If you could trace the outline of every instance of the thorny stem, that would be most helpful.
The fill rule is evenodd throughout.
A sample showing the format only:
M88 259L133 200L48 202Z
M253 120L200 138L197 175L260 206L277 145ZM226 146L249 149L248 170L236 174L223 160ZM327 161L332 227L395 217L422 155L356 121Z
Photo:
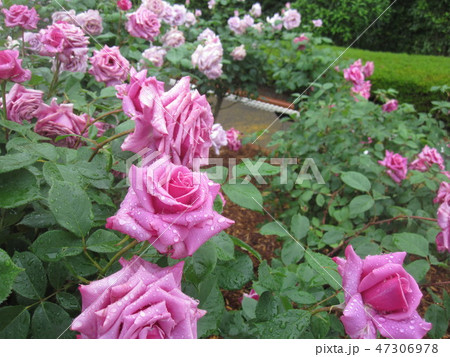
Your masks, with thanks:
M134 130L135 129L130 129L130 130L117 134L109 138L97 145L93 153L89 159L88 162L91 162L101 148L110 142L116 139L129 134L133 132Z
M349 237L342 242L338 247L334 248L331 252L326 255L331 256L333 256L342 249L342 247L346 245L349 241L358 236L364 231L371 227L371 226L380 224L389 223L396 220L403 219L416 219L434 222L437 222L437 219L433 218L424 217L418 216L414 216L401 215L388 219L378 221L374 221L366 224L363 228L356 232L353 236Z
M108 263L101 271L101 274L103 275L107 274L106 273L109 269L121 256L134 247L141 242L138 242L140 241L135 240L133 241L123 248L117 253L113 257Z

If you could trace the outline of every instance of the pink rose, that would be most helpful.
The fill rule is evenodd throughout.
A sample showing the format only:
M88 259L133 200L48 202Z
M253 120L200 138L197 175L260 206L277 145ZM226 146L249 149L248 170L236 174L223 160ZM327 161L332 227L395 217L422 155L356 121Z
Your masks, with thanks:
M254 25L254 20L250 15L246 14L245 16L244 14L243 20L242 20L245 25L246 29L248 27L250 27Z
M395 154L387 150L385 151L385 157L382 161L378 161L379 164L387 168L386 172L396 183L400 183L404 178L405 180L408 171L407 166L408 159L403 157L399 154Z
M39 108L35 113L35 115L38 119L36 123L34 131L39 134L54 139L59 136L70 135L82 135L87 137L88 132L84 130L87 124L91 119L87 114L77 115L73 113L73 104L64 104L58 105L55 98L53 98L50 106L42 103ZM74 136L70 136L62 140L60 140L55 144L58 146L74 147L78 139ZM103 132L103 124L98 122L94 124L99 130L98 135L100 136Z
M198 9L196 9L194 13L194 14L196 17L200 17L202 15L202 11Z
M88 48L72 48L74 49L69 49L60 54L59 57L61 64L60 70L65 71L85 73L87 71L88 63ZM54 67L53 70L57 70Z
M261 16L262 11L261 6L259 3L254 3L251 8L250 10L250 14L254 17L256 18Z
M442 231L437 235L436 239L436 243L438 251L442 252L446 251L450 253L450 200L448 195L439 207L437 213L437 220L438 224Z
M129 0L118 0L117 2L117 6L120 10L125 11L126 11L130 10L132 6L132 2Z
M183 293L181 289L182 273L184 262L180 262L173 266L162 268L135 256L129 262L122 257L119 262L122 266L121 270L107 277L79 287L82 298L82 313L72 322L71 329L80 332L79 339L174 339L197 338L197 321L207 312L197 308L198 302Z
M170 157L172 162L178 165L183 165L192 168L194 158L208 158L211 143L210 134L212 125L214 120L208 103L204 95L200 96L199 92L190 90L190 77L184 77L178 81L176 85L167 92L164 92L164 83L157 81L155 77L146 78L146 71L144 70L131 77L130 83L126 89L126 94L123 98L123 111L137 123L134 132L127 137L122 145L122 149L137 153L145 149L152 153L157 151Z
M284 13L283 20L283 26L288 30L295 28L299 26L301 21L301 16L299 12L298 14L298 11L294 9L289 9Z
M76 14L75 10L71 9L72 10L54 12L52 15L52 23L63 22L65 22L76 25Z
M228 147L230 150L237 151L241 148L241 142L238 138L241 133L237 130L233 128L230 128L226 133L227 135Z
M347 334L352 338L375 339L377 328L381 335L388 338L400 339L413 338L421 338L431 329L432 325L421 318L416 310L420 303L422 294L415 280L402 266L406 253L399 252L382 255L368 256L362 260L354 251L350 244L345 251L346 259L336 257L332 259L338 264L338 270L343 279L343 285L346 305L341 320L344 325Z
M418 158L411 163L410 169L419 171L424 172L428 170L433 164L437 164L441 170L445 170L444 161L442 157L435 148L431 148L426 145L418 155Z
M33 52L40 52L42 45L39 34L30 32L25 32L24 35L24 40L26 44L26 48L32 51Z
M54 56L63 52L64 51L68 51L69 55L73 49L86 49L89 43L88 39L85 35L82 29L75 25L64 22L58 22L47 27L47 29L42 29L39 33L42 46L40 54L44 56Z
M371 82L369 81L363 81L362 83L354 84L352 88L351 89L352 93L361 95L364 98L369 100L371 88ZM358 100L355 96L355 100L358 101Z
M93 36L96 36L101 34L103 30L102 19L98 10L91 10L81 13L76 16L76 19L78 23L82 28L85 32Z
M27 30L36 29L39 21L39 16L34 8L29 9L26 5L13 5L8 9L1 9L5 16L5 23L6 27L16 27L18 26L22 28Z
M229 18L227 22L229 27L231 31L238 35L243 34L245 31L247 27L247 24L237 16L235 16L230 18Z
M362 67L362 71L364 75L366 78L371 76L374 72L374 62L370 61L367 61L365 65Z
M173 26L180 26L184 24L186 18L187 10L184 5L176 4L175 3L172 7L173 14L171 18L170 25Z
M216 3L216 1L214 0L209 0L207 4L208 4L208 8L211 10L215 7Z
M199 71L203 73L210 79L215 79L219 78L222 74L222 66L223 50L221 42L218 36L213 39L207 40L204 45L199 45L194 52L191 57L192 64L194 68L198 67Z
M242 61L246 56L246 52L244 44L239 46L234 48L232 52L231 53L232 58L237 61Z
M164 46L169 47L174 47L172 48L178 47L184 44L185 42L185 38L183 32L178 30L175 28L173 28L164 35L161 40L162 40Z
M394 99L391 99L382 106L382 111L386 112L390 112L394 111L398 109L398 101Z
M278 31L282 29L283 25L283 18L277 13L276 12L272 18L267 17L266 20L271 25L273 29Z
M217 36L211 29L207 28L197 37L197 41L202 41L204 40L209 41L213 40L218 37Z
M227 145L228 143L227 137L227 133L223 128L221 124L215 123L212 127L211 135L210 136L214 150L216 155L219 155L220 151L219 151L221 147Z
M347 68L343 70L344 78L346 81L350 81L354 84L359 84L363 83L365 78L363 73L362 73L361 69L355 66L350 66L350 68Z
M140 168L133 165L129 173L131 183L128 192L115 216L108 218L106 227L129 235L139 241L147 241L161 253L168 254L174 259L180 259L191 255L204 243L214 235L227 228L234 222L218 214L213 208L213 203L220 190L220 185L210 181L205 173L193 172L185 166L172 164L168 157L163 157L149 166Z
M17 83L21 83L27 81L31 78L31 71L27 69L22 69L22 60L17 58L19 57L19 52L15 50L2 50L0 53L0 80L9 80Z
M316 27L322 27L323 23L321 19L316 19L318 20L312 20L313 25Z
M104 48L99 51L94 51L94 55L89 59L92 67L88 72L93 75L98 82L105 82L106 86L112 86L118 84L127 79L130 65L127 59L122 56L117 46L109 47L105 44Z
M185 26L188 27L195 25L197 22L195 15L191 12L187 12L185 18Z
M154 41L156 37L160 34L160 28L161 24L157 17L157 15L143 6L140 6L137 11L127 15L128 20L126 24L126 28L130 35L136 37L142 38L150 41Z
M156 67L162 67L164 62L164 58L166 54L166 50L161 47L157 46L153 46L143 52L142 56L149 61ZM141 62L144 63L145 65L145 62Z
M8 119L9 120L19 123L22 123L24 120L29 121L34 118L37 110L43 101L42 100L43 96L43 92L39 90L28 89L19 84L15 84L6 96L6 104Z
M450 200L450 183L443 181L445 182L441 182L436 196L433 201L435 203L442 203L445 201L446 201Z
M260 296L256 293L254 289L251 289L249 293L243 293L243 296L238 299L238 301L242 304L243 299L244 297L249 298L254 300L259 301Z
M309 38L304 34L301 34L301 35L295 38L294 38L293 42L296 43L300 43L299 47L298 45L298 50L304 50L306 48L306 44L309 42Z
M143 3L145 7L157 15L159 15L163 13L165 4L164 3L163 1L159 0L144 0Z

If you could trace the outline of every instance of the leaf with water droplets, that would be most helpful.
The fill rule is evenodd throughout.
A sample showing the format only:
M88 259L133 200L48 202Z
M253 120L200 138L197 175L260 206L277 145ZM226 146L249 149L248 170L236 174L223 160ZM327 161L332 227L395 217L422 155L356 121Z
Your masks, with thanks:
M69 338L74 337L75 333L67 330L71 324L72 320L68 313L58 305L50 302L43 302L38 306L34 312L31 323L32 334L33 338L44 339L52 339L61 337L62 338Z
M23 306L7 306L0 308L0 339L23 339L27 338L30 322L30 312Z
M0 175L0 208L12 208L23 205L39 198L39 191L36 177L29 171L25 169L21 169L1 174Z
M73 256L83 253L83 248L81 239L72 234L72 233L60 230L54 230L52 231L48 231L38 237L31 246L31 249L41 260L50 262L60 260L65 257L69 256Z
M100 229L96 231L87 239L86 244L88 250L99 253L109 253L116 252L122 248L116 244L120 242L120 238L117 235L110 231Z
M298 310L292 309L276 316L272 319L268 321L255 324L255 326L252 332L256 337L267 339L290 339L299 338L307 327L310 325L310 320L311 314L304 310Z
M17 276L23 269L15 265L12 260L9 256L4 250L0 249L0 303L4 301L8 297L11 292L13 284Z
M45 295L47 284L47 280L45 270L42 263L35 255L30 252L16 252L13 257L13 260L17 266L24 269L16 278L13 287L14 291L24 297L35 300L45 297Z

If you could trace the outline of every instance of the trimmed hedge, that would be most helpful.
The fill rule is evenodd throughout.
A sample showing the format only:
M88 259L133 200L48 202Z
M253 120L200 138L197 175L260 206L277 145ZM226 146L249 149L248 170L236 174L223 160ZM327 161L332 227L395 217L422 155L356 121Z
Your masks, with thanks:
M398 91L398 101L414 104L417 111L428 111L431 107L431 100L447 100L442 94L437 92L429 92L432 86L450 85L450 58L438 56L413 55L384 52L375 52L366 50L354 49L348 49L340 59L347 60L355 60L360 58L364 61L373 61L375 65L375 71L370 79L372 83L372 91L378 89L387 89L392 88ZM345 47L330 46L326 46L336 50L336 56L344 51Z

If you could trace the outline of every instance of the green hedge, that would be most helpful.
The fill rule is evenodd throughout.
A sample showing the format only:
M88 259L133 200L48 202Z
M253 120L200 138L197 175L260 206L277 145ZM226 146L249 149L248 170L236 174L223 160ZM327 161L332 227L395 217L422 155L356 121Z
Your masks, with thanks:
M430 91L431 86L450 85L449 75L450 71L450 58L438 56L413 55L382 52L377 52L355 49L348 49L340 59L346 60L362 58L363 62L368 61L373 61L375 65L375 71L373 75L370 79L372 83L372 90L393 88L399 92L397 99L401 102L405 102L413 104L418 111L428 111L431 107L431 100L447 100L439 93ZM331 48L336 50L336 56L346 49L342 47L331 46Z

